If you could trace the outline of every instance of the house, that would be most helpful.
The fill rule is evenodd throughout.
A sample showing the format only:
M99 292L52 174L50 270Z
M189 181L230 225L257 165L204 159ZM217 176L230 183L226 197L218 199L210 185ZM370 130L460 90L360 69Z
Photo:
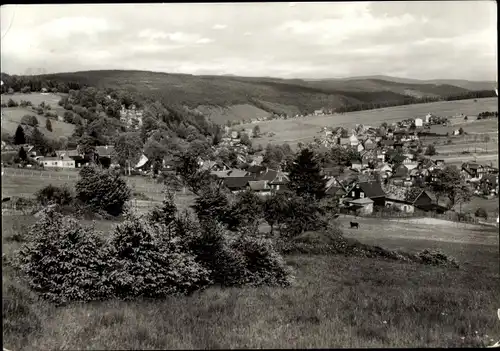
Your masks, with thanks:
M72 159L67 156L63 155L65 156L55 157L46 157L42 158L40 162L44 167L45 168L75 168L75 160Z
M433 200L427 191L423 189L415 187L403 187L391 185L385 185L383 188L386 195L386 207L390 207L393 206L406 213L413 213L417 208L426 211L431 209L433 204Z
M360 199L351 200L347 201L347 203L350 209L352 209L358 213L358 214L363 215L371 214L373 213L373 209L374 201L369 198L362 198Z
M253 161L252 159L251 165L260 165L263 161L263 156L261 155L257 155L259 156L254 156Z
M484 175L481 180L481 188L488 192L488 193L498 195L499 187L499 177L497 173L497 175L491 174L487 174L489 175Z
M332 179L332 178L340 176L343 172L344 171L342 166L333 166L331 167L326 167L322 169L322 174L328 179Z
M349 145L353 147L357 147L357 146L359 143L359 141L357 137L355 137L357 136L353 134L348 138L349 140Z
M364 150L364 146L360 143L356 146L356 149L358 152L362 152Z
M350 139L348 138L340 138L340 142L339 143L342 147L346 147L350 145Z
M411 171L412 170L417 168L418 167L418 163L409 158L405 158L403 161L403 166L404 164L406 168Z
M391 166L387 164L383 164L374 171L378 172L382 177L382 178L386 178L391 176L393 171Z
M417 118L414 120L415 126L416 127L422 127L423 125L423 120L421 118Z
M234 139L238 139L238 132L236 131L232 131L231 134L231 138Z
M111 164L114 153L114 146L110 146L106 145L107 146L96 146L95 149L95 157L96 155L98 161L104 168L108 168Z
M229 177L225 178L222 180L222 184L229 190L233 193L237 193L245 191L246 188L247 190L248 182L256 180L252 177L250 176L244 176L242 177Z
M386 149L393 149L394 147L394 140L390 139L386 139L381 141L381 146Z
M463 164L461 169L463 174L465 175L466 179L470 179L474 178L481 179L484 175L488 173L488 169L483 166L476 163L474 163L470 162L470 163L467 162Z
M363 165L361 161L357 160L351 160L351 169L360 171L362 169Z
M364 143L363 145L365 150L371 150L375 149L376 145L374 141L371 139L367 139Z
M350 188L346 195L348 201L353 200L368 198L372 200L375 206L385 206L385 194L379 182L373 181L369 181L367 182L355 182Z
M227 177L230 178L249 177L251 177L253 181L254 180L255 180L247 171L238 169L230 169L225 171L227 171Z
M80 168L84 165L88 163L88 160L84 158L84 156L80 154L78 150L74 149L75 150L61 150L55 151L57 157L67 157L74 160L75 162L75 166L76 168Z
M248 181L248 183L247 188L255 193L260 196L267 196L271 195L271 188L266 180L250 180L252 181Z
M432 115L433 114L429 113L425 116L425 122L426 124L430 123Z

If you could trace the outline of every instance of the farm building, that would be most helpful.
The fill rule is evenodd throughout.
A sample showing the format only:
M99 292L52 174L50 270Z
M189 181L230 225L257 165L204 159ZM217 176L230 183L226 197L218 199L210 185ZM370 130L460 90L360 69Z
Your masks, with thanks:
M415 123L415 127L422 127L423 125L423 120L420 118L416 118L414 122Z
M372 199L375 206L385 206L385 194L379 182L373 181L368 181L366 182L355 182L345 196L349 197L345 199L348 201L367 198Z
M252 181L248 181L248 189L252 191L258 195L259 196L267 196L271 195L271 188L268 183L268 181L262 180L257 181L253 180Z
M362 198L360 199L350 200L347 202L350 208L362 215L365 215L373 213L373 207L374 201L369 198Z
M432 206L433 202L431 197L426 190L418 188L410 188L391 185L385 185L383 188L386 195L386 199L385 204L387 208L393 206L406 213L413 213L417 209L427 210Z
M49 168L75 168L76 166L75 160L72 159L65 155L64 156L58 157L46 157L40 160L40 162L44 167Z

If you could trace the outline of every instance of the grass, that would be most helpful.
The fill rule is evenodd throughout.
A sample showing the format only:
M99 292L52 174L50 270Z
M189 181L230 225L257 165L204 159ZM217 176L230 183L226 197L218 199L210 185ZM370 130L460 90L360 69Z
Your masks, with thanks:
M346 113L342 115L338 114L327 116L312 116L307 118L283 120L277 120L258 122L263 137L255 140L255 143L265 145L268 143L289 143L292 147L296 146L298 142L304 142L311 141L314 137L319 135L320 129L324 126L338 126L353 127L357 124L377 126L385 121L389 123L410 118L423 117L430 112L437 115L444 116L453 116L462 113L465 115L476 115L481 112L486 111L497 111L498 98L483 98L485 99L471 100L466 100L409 105L372 110ZM256 124L248 124L240 126L244 128L251 128ZM276 134L272 137L265 136L269 131ZM476 123L484 123L481 121L476 122L470 122L469 127ZM499 129L495 126L495 130Z
M470 211L473 213L480 207L484 208L488 213L489 218L496 218L498 214L499 206L499 199L497 198L487 199L480 197L473 196L471 201L467 203L462 205L462 211Z
M61 137L69 137L73 134L75 127L74 125L52 119L50 119L52 126L52 132L46 129L46 117L39 115L30 108L12 107L14 108L2 108L2 132L6 132L13 135L21 121L22 117L28 114L29 115L35 115L39 123L38 128L47 138L55 140Z
M465 263L460 270L410 264L337 256L289 256L286 261L295 269L296 285L286 289L274 288L211 289L186 297L173 297L158 301L110 301L87 304L74 304L58 308L38 299L9 268L3 270L4 346L14 350L51 349L181 349L252 348L446 347L484 346L483 340L500 337L496 313L498 298L498 248L490 245L476 245L464 242L440 243ZM386 237L386 223L369 228L372 239L382 246L401 245L408 249L414 249L422 243L412 238L399 238L396 245ZM10 245L3 236L3 248ZM435 228L428 226L426 230L436 232ZM367 223L361 222L360 233ZM444 238L449 232L442 232Z

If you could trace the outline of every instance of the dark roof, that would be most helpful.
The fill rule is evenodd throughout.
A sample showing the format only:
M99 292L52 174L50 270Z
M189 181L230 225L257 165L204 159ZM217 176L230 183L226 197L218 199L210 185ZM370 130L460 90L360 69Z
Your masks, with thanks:
M385 194L379 183L375 181L371 181L369 182L362 182L358 183L359 186L361 190L365 193L367 197L372 198L383 197L386 195Z
M386 140L382 140L382 144L387 146L391 146L394 145L394 141L389 139L384 139Z
M114 151L114 146L96 146L95 148L95 152L101 157L111 157L111 156Z
M393 178L402 177L404 177L408 175L408 169L405 165L401 164L400 164L393 169Z
M392 185L385 185L384 189L387 198L390 199L407 203L412 204L419 198L424 191L423 189L414 187L404 187Z
M267 183L267 181L248 181L248 184L251 190L256 191L261 191L270 190L270 188Z
M335 166L333 167L327 167L323 168L323 173L324 175L333 176L338 176L342 174L343 172L343 167L339 166Z
M244 189L247 185L249 181L251 181L256 180L252 177L246 176L242 177L232 177L224 178L223 183L225 186L231 190L240 190Z
M267 169L267 171L265 171L257 175L256 179L259 180L264 180L271 181L275 179L278 174L278 172L277 170Z
M332 186L328 188L325 193L327 195L333 196L337 195L341 195L345 194L345 192L342 187L338 186Z
M251 167L250 165L247 169L248 172L254 174L258 174L262 173L266 171L266 167L265 166L253 165Z

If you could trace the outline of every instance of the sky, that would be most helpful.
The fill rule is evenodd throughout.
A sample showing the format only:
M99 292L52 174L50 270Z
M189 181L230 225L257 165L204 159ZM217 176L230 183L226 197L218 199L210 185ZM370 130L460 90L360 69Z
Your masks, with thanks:
M128 69L175 73L293 78L336 78L371 75L384 75L420 79L442 79L497 80L497 10L495 1L450 1L406 2L241 3L114 4L6 5L1 7L1 72L12 74L30 74L109 69Z

